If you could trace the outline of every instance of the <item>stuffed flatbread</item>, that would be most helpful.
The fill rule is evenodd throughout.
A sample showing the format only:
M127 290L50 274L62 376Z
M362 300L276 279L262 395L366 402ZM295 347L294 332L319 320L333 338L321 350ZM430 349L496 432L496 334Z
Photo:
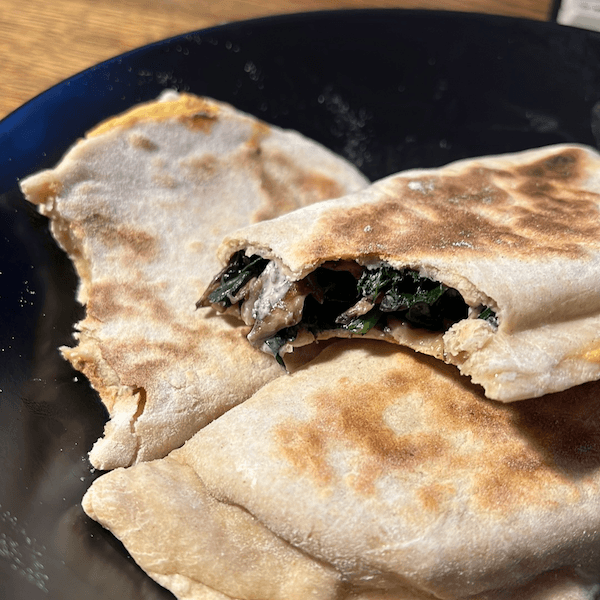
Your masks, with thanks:
M83 500L85 510L121 539L134 558L152 575L169 573L192 578L234 597L269 600L282 597L282 574L288 598L387 600L465 599L480 600L595 598L599 590L600 530L600 435L597 400L600 383L594 382L546 397L506 405L490 401L452 366L379 341L353 340L332 344L305 368L267 384L250 399L214 421L166 458L110 473L95 481ZM254 544L258 553L251 552L254 527L269 543ZM172 532L172 543L162 538L162 531ZM296 551L306 560L296 562Z
M241 318L251 329L248 338L255 347L274 354L281 363L285 353L321 338L367 336L402 344L453 364L483 387L488 398L510 401L534 397L600 378L600 157L594 149L580 146L554 146L515 154L461 161L439 169L407 171L377 182L364 191L293 212L266 224L256 224L229 235L218 250L224 270L215 278L198 303Z

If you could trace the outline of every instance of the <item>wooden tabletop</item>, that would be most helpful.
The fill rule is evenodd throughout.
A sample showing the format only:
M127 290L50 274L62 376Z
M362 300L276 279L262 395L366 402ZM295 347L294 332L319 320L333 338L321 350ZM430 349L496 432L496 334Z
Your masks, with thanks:
M406 8L439 9L498 14L541 20L548 20L553 0L294 0L115 0L0 0L0 72L2 79L0 98L0 119L39 93L66 78L101 61L142 45L178 34L228 22L269 15L328 9L359 8Z

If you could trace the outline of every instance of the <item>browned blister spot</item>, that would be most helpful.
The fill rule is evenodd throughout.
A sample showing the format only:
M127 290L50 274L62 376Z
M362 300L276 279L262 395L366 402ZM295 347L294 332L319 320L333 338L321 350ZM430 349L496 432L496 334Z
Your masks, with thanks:
M447 449L446 441L436 432L420 432L398 435L385 423L384 410L398 399L400 389L416 385L415 378L400 371L393 370L384 377L367 385L364 381L356 382L343 378L333 383L328 390L311 396L308 400L316 409L315 417L306 422L290 420L277 427L276 436L283 456L297 469L325 485L335 485L336 475L331 459L331 452L338 448L345 448L351 453L352 471L347 481L358 493L370 494L375 491L375 483L380 476L393 470L410 470L441 457Z
M573 478L583 477L589 472L600 468L600 407L597 401L600 394L600 382L591 382L554 394L548 395L542 398L516 403L511 412L511 416L515 427L526 435L531 444L541 455L545 462L553 465L561 472Z
M445 504L455 496L456 490L454 486L447 484L433 483L421 487L417 489L417 494L422 506L426 511L439 514Z
M403 388L386 388L384 381L383 386L378 386L357 398L357 402L345 404L340 401L344 396L337 399L339 431L343 439L349 440L354 447L360 447L362 451L391 467L408 468L442 455L445 443L436 433L421 432L399 436L384 423L383 412L387 406L398 398L398 391ZM352 390L343 390L341 394L352 393Z
M584 175L584 171L582 163L586 156L583 150L575 148L560 151L555 155L545 158L524 166L515 168L517 175L523 176L528 178L554 180L578 180Z
M581 191L581 179L587 158L583 150L575 149L561 152L545 161L519 169L512 173L474 166L455 175L429 175L413 180L403 176L391 181L386 188L386 197L381 196L378 202L329 210L316 224L311 243L307 245L306 254L328 260L352 257L400 257L407 254L417 259L435 249L437 256L449 255L458 256L465 251L470 256L494 256L500 251L507 256L516 251L519 256L562 255L577 257L584 255L589 247L600 248L600 195Z
M150 392L154 390L154 382L159 379L167 372L167 368L187 357L186 353L174 343L153 341L150 345L146 340L139 338L132 338L117 345L111 344L102 344L102 351L103 357L115 372L118 373L121 385L136 387L142 385ZM132 353L128 359L126 353ZM153 397L153 402L157 399Z
M157 250L157 243L155 238L146 232L123 226L118 226L117 231L118 237L134 252L136 257L143 260L149 260L155 257Z
M103 322L107 322L113 319L139 316L143 318L170 323L173 319L172 312L153 287L148 285L142 285L131 282L121 282L117 284L111 283L96 283L93 287L88 301L87 314Z
M128 306L124 306L119 295L117 295L117 288L112 284L96 284L91 290L87 305L87 315L102 322L105 322L117 316L130 316L136 311L134 307Z
M569 502L577 502L581 497L576 483L562 472L551 460L547 460L542 451L526 443L511 444L505 444L491 450L494 460L475 471L473 479L473 501L479 509L490 515L495 514L505 515L512 512L516 512L533 507L542 507L550 510Z
M219 115L219 110L218 106L203 98L187 94L180 94L177 100L161 102L154 101L137 105L128 111L101 123L86 134L88 138L104 134L114 129L128 129L141 122L158 122L173 119L179 119L187 126L193 129L208 132Z
M499 515L531 506L551 508L561 503L578 501L580 495L578 481L600 466L600 409L596 408L600 382L542 398L507 405L487 400L476 386L467 381L452 367L399 351L395 358L391 353L381 358L389 365L384 370L373 367L373 378L340 375L329 378L327 389L309 393L304 400L314 412L308 420L287 419L276 428L277 453L288 461L293 473L300 473L317 481L319 489L345 488L364 496L377 494L377 481L389 476L413 491L423 510L434 512L459 495L483 512ZM340 472L338 452L344 452L344 473Z
M99 239L106 246L110 248L122 247L128 250L138 260L149 261L156 257L158 250L158 243L155 237L148 233L142 230L137 230L133 227L116 223L110 218L105 215L94 213L85 218L82 222L82 226L86 236L90 239Z
M153 183L157 185L158 187L166 189L173 189L178 186L178 182L173 176L166 172L162 172L158 173L154 173L151 178Z
M242 361L251 361L253 357L245 355L256 351L243 341L247 331L243 328L227 328L215 327L206 319L189 318L193 313L193 309L184 317L176 313L148 286L131 285L116 289L110 286L97 287L96 301L88 306L88 315L93 311L112 321L122 319L131 321L131 334L127 337L121 336L117 339L102 337L99 343L103 357L118 376L122 385L145 388L150 405L161 401L159 382L166 380L166 384L173 385L168 378L174 374L178 377L187 371L198 374L210 364L211 376L217 376L216 372L220 367L220 355L236 356ZM143 327L150 325L160 338L151 340L145 336Z
M134 148L150 152L158 149L158 145L151 140L146 136L140 133L134 132L129 135L127 139L129 144Z
M252 124L252 134L246 143L246 147L249 155L260 155L262 152L261 144L264 139L271 135L271 128L265 123L261 121L254 121Z
M181 117L182 122L189 128L195 131L199 131L208 134L210 131L215 121L216 117L212 111L205 112L200 112L193 114L186 114Z
M181 161L181 166L185 169L186 175L190 180L198 183L202 183L213 177L218 173L220 164L218 159L215 155L209 154L205 154L201 156L195 156L187 158Z
M111 341L101 344L103 357L118 375L122 384L135 387L143 385L148 393L148 401L154 403L160 399L156 395L155 382L164 378L168 373L177 373L190 368L194 363L199 364L207 358L206 350L199 343L198 327L195 331L187 330L181 326L171 328L167 339L158 339L150 340L142 335L135 335L136 329L132 329L133 335L126 339L119 339L118 343Z
M474 498L478 505L487 511L507 511L510 507L543 506L549 508L567 502L576 502L579 498L578 482L600 467L600 410L597 406L597 398L600 391L600 383L593 382L555 394L516 403L498 409L499 416L504 422L500 434L490 436L489 445L492 449L493 458L479 468L474 479Z
M340 183L331 178L320 173L312 172L314 173L307 172L301 181L297 182L300 184L301 193L311 200L310 202L326 199L331 199L339 197L343 194L343 189Z
M261 183L261 187L266 199L263 205L254 213L253 222L267 220L315 202L337 197L343 195L343 187L337 181L314 170L308 170L298 166L298 161L282 152L272 149L268 149L268 156L264 156L265 151L258 142L248 144L247 157L252 169L256 172ZM292 195L289 190L296 190Z
M327 460L327 453L326 440L319 427L314 424L289 423L290 426L283 425L278 432L278 440L285 456L291 464L302 472L309 474L319 482L326 484L332 480L334 473Z

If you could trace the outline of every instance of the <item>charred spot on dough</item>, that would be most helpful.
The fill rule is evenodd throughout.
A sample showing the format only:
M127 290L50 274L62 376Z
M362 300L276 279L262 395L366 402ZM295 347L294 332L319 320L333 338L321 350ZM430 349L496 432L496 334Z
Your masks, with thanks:
M526 429L514 423L500 430L505 434L495 437L490 431L489 442L486 446L491 453L489 457L482 456L474 464L479 463L472 479L472 487L473 501L483 510L491 514L505 514L509 507L530 506L544 506L551 509L559 499L575 499L577 495L577 488L570 479L564 476L542 449L533 443ZM506 431L513 432L506 436Z
M292 180L285 181L285 177L281 177L282 170L286 170L293 165L285 157L281 156L270 157L270 162L263 161L255 166L259 170L260 184L262 189L266 197L266 201L261 208L256 211L253 217L253 222L267 220L292 210L300 206L297 202L297 198L288 191L297 185L296 179L298 175L297 173L287 173L292 175ZM274 164L278 165L276 169L271 168Z
M260 143L249 144L250 152L249 157L254 169L258 175L262 189L266 197L266 203L254 214L253 221L256 222L270 219L295 209L323 200L337 197L343 195L343 188L340 183L316 171L300 168L295 158L270 147L268 159L264 159ZM296 190L295 194L290 194L290 189Z
M175 365L180 369L196 372L196 366L201 366L213 359L212 350L202 346L198 341L210 334L217 345L230 345L234 351L240 350L240 345L234 343L233 335L238 332L216 331L204 323L193 322L189 327L177 322L172 321L172 317L168 312L168 308L159 301L133 316L143 315L146 319L150 318L168 324L168 340L150 340L142 335L137 336L133 335L126 339L121 339L118 344L110 343L102 344L102 355L112 369L118 372L122 384L137 387L143 381L149 401L156 402L156 382ZM135 299L135 292L127 301L132 312L136 306L128 303ZM129 316L128 313L121 312L121 315ZM241 347L245 351L245 345Z
M133 132L128 135L127 140L130 146L136 149L151 152L158 150L158 145L146 136L138 132Z
M461 174L423 177L423 181L399 177L386 183L385 196L376 202L345 208L333 208L316 221L311 243L306 246L306 254L331 259L352 255L362 257L375 254L400 256L408 251L413 257L430 253L432 249L454 255L464 251L486 255L497 252L500 245L504 253L518 252L520 256L553 255L581 256L584 252L582 246L600 238L600 215L597 207L598 196L589 192L581 193L577 188L579 166L575 164L570 152L565 157L544 161L532 168L536 176L532 179L524 179L525 169L509 181L510 185L504 190L508 177L500 177L496 171L475 166ZM572 228L571 223L577 223L577 229Z
M144 382L144 388L147 393L147 400L156 402L157 397L150 397L155 390L156 383L161 377L167 367L176 364L189 364L191 352L196 347L172 341L149 341L142 337L128 339L117 345L104 344L102 348L103 356L112 369L119 373L121 384L127 386L138 387L140 382ZM127 356L134 356L135 360L128 359ZM202 358L201 354L197 355Z
M561 472L568 473L570 477L580 477L600 467L600 409L597 400L600 389L599 381L579 385L575 394L572 389L535 399L516 403L512 409L512 417L517 428L526 435L529 441L543 457L545 461L552 465Z
M421 487L416 490L417 496L420 501L422 506L426 511L438 514L440 513L444 504L456 496L456 488L449 484L433 483Z
M170 322L173 317L168 307L159 297L153 288L129 282L124 282L117 285L97 283L93 286L88 303L88 314L102 321L108 321L116 317L133 316L140 314L147 315L158 321Z
M280 155L270 157L270 162L264 165L261 174L261 186L269 198L269 203L256 212L253 219L254 222L270 219L290 211L320 201L340 197L343 193L343 189L340 183L315 171L307 171L299 168L287 157ZM279 163L282 168L283 176L279 176L275 173L267 171ZM289 193L290 188L297 190L295 196Z
M550 243L554 239L563 246L565 250L569 253L569 239L572 243L581 242L589 242L589 240L600 236L600 213L598 209L598 195L590 192L580 192L558 187L548 182L538 185L535 180L528 180L519 186L517 191L527 197L528 201L526 206L515 206L513 210L518 227L532 235L541 236Z
M587 157L586 153L581 149L573 148L563 150L556 154L550 157L542 159L534 163L523 166L516 169L517 173L525 177L540 180L540 179L551 180L571 180L576 181L580 180L584 172L584 163Z
M463 381L464 376L456 376L461 378L460 385L447 387L449 392L443 400L436 403L437 413L437 418L445 430L462 431L471 432L479 438L490 442L495 438L499 441L498 436L503 437L507 426L511 421L510 413L506 406L487 399L479 389L468 381Z
M134 307L125 307L119 300L118 296L115 294L116 286L109 284L96 284L91 290L87 304L87 315L104 322L117 315L130 315L134 313Z
M314 224L316 235L312 236L313 241L307 244L306 251L311 255L327 260L335 260L351 258L357 254L364 258L368 255L377 256L388 249L388 241L400 238L407 239L407 222L401 216L408 214L406 208L394 200L380 203L374 206L362 206L345 209L332 210ZM357 224L368 223L369 227L357 227Z
M155 183L158 187L166 189L173 189L178 186L178 182L173 176L166 172L162 172L158 173L153 173L151 177L153 183Z
M215 115L211 112L206 112L202 111L189 115L185 115L181 118L184 124L189 128L195 131L199 131L206 134L209 134L216 120Z
M454 392L445 394L445 400L437 404L440 424L455 431L466 430L472 432L480 439L486 439L491 447L496 442L499 453L503 447L512 471L526 473L536 470L570 474L576 478L600 466L600 408L597 404L597 398L600 391L600 383L594 382L558 393L510 404L502 404L486 399L476 387L460 375L460 387L456 387ZM521 450L508 450L510 443ZM448 366L439 364L438 370Z
M218 173L220 162L218 158L214 155L208 153L201 156L188 157L180 162L190 180L202 183L213 177Z
M547 181L540 181L536 179L528 179L518 186L517 191L528 197L533 198L537 197L543 199L544 201L553 200L553 195L557 193L557 188L551 183Z
M484 510L502 512L508 504L537 506L542 505L551 508L557 502L576 501L578 496L577 480L600 467L600 410L597 406L597 397L600 390L598 382L581 385L574 394L572 390L507 405L497 413L508 422L501 430L509 433L496 438L497 455L485 469L480 468L474 480L474 499Z
M157 240L151 235L143 231L121 226L117 228L117 232L121 240L135 252L136 257L142 259L149 260L155 257L158 249L157 246Z
M361 447L368 455L375 457L383 464L403 468L416 465L441 454L445 446L443 439L439 435L420 432L398 436L385 422L383 412L388 405L396 400L401 389L411 389L415 384L407 377L394 378L394 382L390 385L385 376L380 384L368 390L353 389L349 386L341 386L340 395L332 401L337 407L335 422L342 439L351 440L352 445ZM347 397L352 397L352 402L343 401ZM322 400L331 404L331 397Z
M301 191L310 199L320 200L325 199L331 199L339 197L343 194L343 189L340 183L327 176L314 172L312 173L307 173L305 178L301 182Z
M515 453L507 455L503 462L505 466L509 469L512 474L517 473L525 474L534 472L547 467L540 455L534 452L528 452L526 447Z
M492 518L522 507L539 506L549 509L578 499L577 479L600 467L600 408L597 404L600 383L584 384L574 393L570 390L536 399L505 405L486 399L479 388L457 373L456 368L399 351L397 367L390 367L366 385L364 380L341 376L334 379L327 391L308 393L305 400L315 410L307 422L289 418L276 429L277 452L291 464L294 470L316 480L324 493L338 484L334 451L347 450L350 469L342 484L365 496L377 493L376 484L381 476L414 477L422 470L441 474L440 481L426 480L414 488L417 499L424 510L435 513L443 509L444 503L458 493L469 494L473 503ZM393 407L398 407L398 418L403 419L403 409L413 422L395 431L386 416ZM326 349L316 362L323 364L348 347L340 345ZM444 480L444 472L457 474L452 479ZM375 351L382 346L372 345Z
M217 118L220 111L218 106L203 98L188 94L180 94L176 99L165 101L153 101L137 105L129 110L115 117L109 119L101 123L87 133L86 137L89 138L104 134L114 129L128 129L141 122L158 122L173 119L179 119L187 126L194 129L208 132Z
M472 499L482 510L490 514L497 514L505 516L507 509L519 510L519 507L544 506L549 509L555 506L559 496L564 501L564 495L575 500L577 495L576 488L566 482L556 473L546 468L517 470L508 458L503 462L494 464L494 468L477 474L473 479L474 494ZM555 493L559 494L558 498L553 498Z
M305 423L291 419L279 426L275 432L281 453L295 468L323 484L332 484L335 477L330 450L334 447L351 448L354 464L352 477L346 482L355 488L357 492L367 495L375 492L375 482L381 474L394 470L410 470L444 455L448 448L447 443L439 434L420 431L399 436L385 423L384 410L398 399L399 391L417 383L412 376L399 370L395 370L375 383L366 387L363 382L351 382L345 378L338 379L329 391L311 395L307 400L316 410L315 416Z
M134 254L136 259L149 261L157 255L158 249L158 243L155 237L144 231L135 229L131 227L116 223L108 216L97 213L93 213L84 219L82 223L83 227L90 238L99 238L107 247L112 248L123 247L127 248Z
M334 473L328 462L327 439L318 428L308 423L304 424L293 422L286 424L282 424L277 431L278 443L284 457L299 471L311 476L319 482L325 484L331 483Z
M270 126L261 121L252 121L252 132L250 137L245 144L246 148L250 155L260 156L262 153L262 141L272 134Z

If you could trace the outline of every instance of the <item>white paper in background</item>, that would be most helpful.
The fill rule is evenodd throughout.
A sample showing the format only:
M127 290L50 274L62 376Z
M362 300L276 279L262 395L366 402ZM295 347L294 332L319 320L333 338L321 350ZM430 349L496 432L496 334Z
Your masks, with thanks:
M596 31L600 31L600 0L562 0L559 9L557 16L557 22L563 25L567 25Z

